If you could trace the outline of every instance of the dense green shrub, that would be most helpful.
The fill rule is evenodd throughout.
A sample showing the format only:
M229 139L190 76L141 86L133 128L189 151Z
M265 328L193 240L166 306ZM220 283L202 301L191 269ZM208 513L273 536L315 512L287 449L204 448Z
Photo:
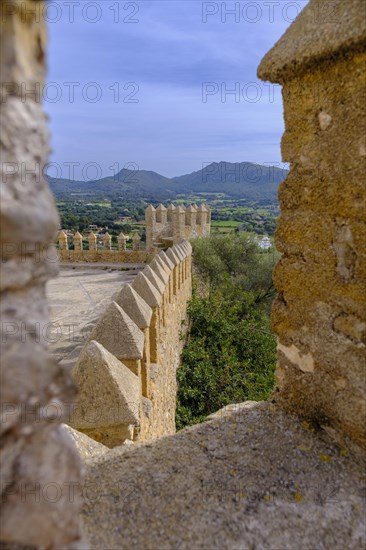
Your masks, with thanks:
M194 245L194 260L200 283L204 280L206 292L199 296L196 289L188 307L189 319L189 337L182 354L182 366L178 369L177 429L202 421L209 414L230 403L265 399L274 387L275 339L270 330L268 308L273 296L272 278L273 256L259 252L257 247L240 236L229 236L198 239Z
M278 254L274 249L267 251L261 251L255 243L248 239L246 235L236 234L238 235L214 236L198 239L193 242L194 252L194 265L201 279L207 284L208 290L217 289L229 281L241 290L254 293L257 302L271 302L274 296L274 289L272 279L273 267L278 258Z

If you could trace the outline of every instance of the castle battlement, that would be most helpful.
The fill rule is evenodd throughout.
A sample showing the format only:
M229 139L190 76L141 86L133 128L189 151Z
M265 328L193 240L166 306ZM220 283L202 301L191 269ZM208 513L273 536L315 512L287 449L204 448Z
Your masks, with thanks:
M187 207L170 204L167 208L161 204L155 209L150 203L145 210L146 244L142 242L139 233L135 232L132 236L132 249L127 249L126 244L129 237L121 232L117 238L117 249L112 248L112 237L108 232L103 235L99 246L97 235L91 231L85 239L78 230L74 235L68 235L65 230L60 230L57 239L61 262L97 262L120 263L145 263L151 260L160 250L164 250L183 241L209 235L211 226L211 211L207 205L201 204L197 206L191 205ZM82 240L88 240L88 248L84 248ZM72 243L74 248L69 248Z
M115 449L85 469L76 448L63 427L77 392L69 372L48 353L49 312L45 284L57 271L57 264L47 253L60 221L47 182L33 171L35 166L46 167L50 148L47 121L41 102L29 90L42 89L45 81L46 29L43 0L11 0L2 3L1 82L5 95L1 107L3 137L0 142L3 194L1 207L2 241L2 348L1 379L2 517L0 538L2 548L88 549L129 547L134 548L364 548L364 470L356 463L366 449L365 427L366 275L365 246L366 99L365 95L366 33L364 0L322 2L311 0L259 66L259 77L283 87L285 133L282 139L283 161L290 163L290 173L278 190L281 209L275 243L282 255L273 275L277 293L271 322L278 339L277 387L272 402L244 403L241 412L226 411L202 424L127 451ZM153 252L154 259L130 286L124 286L93 330L73 374L79 388L73 425L111 447L124 440L152 439L174 431L175 373L182 344L179 336L191 285L191 246L178 240L208 234L210 213L205 206L183 208L170 206L147 207L147 251L138 250L137 237L130 255ZM84 253L81 233L74 235L74 250L69 252L66 232L59 233L61 257L82 258ZM118 252L111 250L106 235L102 255L126 254L121 236ZM99 255L95 238L90 234L88 256ZM84 500L83 525L92 543L84 539L80 511ZM27 178L19 168L27 166Z
M147 250L158 249L163 249L178 243L185 239L189 240L198 237L206 236L210 234L211 220L211 211L205 204L201 204L197 207L193 205L186 207L181 205L177 206L171 204L166 208L161 204L155 209L151 204L145 209L146 233L146 244Z
M141 441L175 433L176 372L183 344L180 336L186 316L186 305L191 296L191 245L186 241L160 253L137 276L132 285L124 284L90 334L74 369L73 376L79 391L75 409L70 425L108 447L120 446L125 440Z
M108 232L103 235L101 244L98 245L98 240L96 235L91 231L85 239L78 231L70 238L64 230L60 230L57 238L59 253L59 258L61 262L69 262L73 263L84 262L117 263L145 263L153 257L155 251L147 251L138 233L134 233L132 239L132 249L127 249L126 244L128 237L121 232L117 237L117 249L112 247L112 237ZM88 248L84 248L83 243L84 239L88 241ZM73 248L69 247L73 243Z

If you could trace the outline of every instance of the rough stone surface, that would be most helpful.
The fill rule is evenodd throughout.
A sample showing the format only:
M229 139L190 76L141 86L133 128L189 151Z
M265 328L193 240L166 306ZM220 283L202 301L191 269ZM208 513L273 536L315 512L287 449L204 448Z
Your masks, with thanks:
M1 20L2 28L0 47L1 51L1 83L14 84L11 89L12 95L22 97L22 83L27 90L34 90L44 84L45 68L45 53L47 38L46 28L44 24L40 24L41 14L44 7L44 1L25 0L23 3L15 0L9 0L4 7ZM33 94L32 100L40 102L39 96Z
M61 428L73 442L82 461L86 463L90 460L94 459L98 456L105 454L109 449L104 445L98 442L79 431L66 424L62 424Z
M1 469L2 502L1 519L1 536L3 541L27 543L38 547L58 549L68 547L73 548L80 540L80 529L77 511L81 503L81 464L74 446L56 422L45 425L37 425L28 430L23 429L23 434L15 431L7 433L2 439L1 463L7 467ZM70 498L70 483L74 486L73 499Z
M331 2L312 0L304 9L299 16L286 32L264 58L259 66L258 74L261 79L276 82L281 82L301 73L309 71L328 58L333 62L337 56L349 56L356 52L365 50L366 42L366 3L362 0L332 0Z
M49 259L51 255L46 252L53 241L57 227L58 217L51 193L42 176L40 158L45 162L49 151L48 144L48 133L45 116L40 105L32 101L23 102L19 97L8 97L5 103L1 104L1 126L6 129L6 134L2 136L2 199L0 207L1 217L1 240L3 252L8 258L19 262L24 261L24 256L36 257L38 264L42 263L45 269L54 267ZM29 132L24 133L24 128L29 128ZM17 159L21 159L18 165Z
M283 255L275 268L274 280L278 293L272 316L273 327L279 338L276 400L289 410L324 425L339 440L351 445L349 438L366 450L365 424L366 420L366 351L365 338L366 316L366 183L366 88L365 84L366 60L366 19L363 15L366 5L363 1L343 2L337 1L331 3L311 1L300 16L270 53L266 56L259 69L259 76L283 83L285 131L282 141L282 159L290 164L290 173L278 189L281 211L276 234L276 246ZM313 20L314 9L337 9L338 16L332 21Z
M115 302L121 307L140 329L148 328L150 325L152 314L152 309L130 285L125 285L116 297Z
M144 340L143 333L126 313L116 302L112 302L100 320L92 331L89 337L89 341L95 340L100 343L111 353L121 360L125 359L141 359L143 355L143 350Z
M118 448L95 460L90 466L86 479L103 485L103 493L97 500L86 500L83 515L86 530L94 548L116 550L122 548L209 549L267 548L271 550L305 548L361 550L365 543L365 488L362 468L352 460L345 449L340 448L323 432L318 432L308 424L303 424L271 403L252 403L231 414L224 411L210 421L154 442L136 445L128 451Z
M1 315L2 327L1 350L1 496L2 505L0 538L5 545L28 545L51 549L77 548L83 539L78 515L82 474L81 462L75 449L60 428L60 423L67 418L67 405L74 401L75 389L71 379L47 352L47 328L49 322L44 283L58 271L57 260L53 243L59 220L52 196L42 172L49 154L48 131L39 95L25 92L43 86L46 33L43 17L36 19L30 11L44 8L44 3L27 0L23 2L1 2L0 64L1 90L1 137L0 141L1 173L0 237L1 241ZM68 490L71 484L77 487L74 498L70 500Z
M87 430L88 435L94 429L122 426L126 427L139 425L140 389L140 382L137 376L133 373L113 355L97 342L91 340L85 347L74 369L73 376L79 389L74 411L70 420L72 426L81 431ZM123 442L125 438L121 438L119 443Z

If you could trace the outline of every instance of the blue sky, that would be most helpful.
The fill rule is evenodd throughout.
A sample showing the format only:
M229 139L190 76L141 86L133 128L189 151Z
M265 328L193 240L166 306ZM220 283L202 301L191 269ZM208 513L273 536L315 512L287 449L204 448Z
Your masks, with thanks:
M74 178L87 179L108 175L129 163L171 177L200 169L204 163L224 160L234 162L281 163L280 140L283 130L281 87L262 83L256 78L256 69L262 57L274 44L305 5L307 1L205 2L194 0L148 0L133 2L103 0L96 2L81 0L69 3L59 0L50 4L46 14L50 39L48 57L49 66L48 81L44 91L45 106L50 118L53 152L50 160L58 164L60 168L50 168L49 173L67 178L71 173L70 163L80 163L74 169Z

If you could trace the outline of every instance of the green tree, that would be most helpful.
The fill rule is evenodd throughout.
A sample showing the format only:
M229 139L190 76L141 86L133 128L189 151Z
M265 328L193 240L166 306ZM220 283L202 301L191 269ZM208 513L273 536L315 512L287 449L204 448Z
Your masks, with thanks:
M202 421L210 414L228 404L251 400L265 399L272 390L274 382L275 354L276 342L270 328L268 311L273 295L272 276L273 256L261 253L256 244L249 242L244 235L198 238L194 243L194 264L197 275L193 297L188 306L189 324L189 336L183 351L181 365L177 373L178 386L176 423L178 429ZM206 290L202 294L202 282Z
M279 256L275 251L271 254L263 253L254 242L244 234L237 234L224 236L212 236L194 241L194 265L199 275L210 291L219 287L229 280L242 291L254 293L256 301L271 303L275 292L272 280L272 274L273 268Z

